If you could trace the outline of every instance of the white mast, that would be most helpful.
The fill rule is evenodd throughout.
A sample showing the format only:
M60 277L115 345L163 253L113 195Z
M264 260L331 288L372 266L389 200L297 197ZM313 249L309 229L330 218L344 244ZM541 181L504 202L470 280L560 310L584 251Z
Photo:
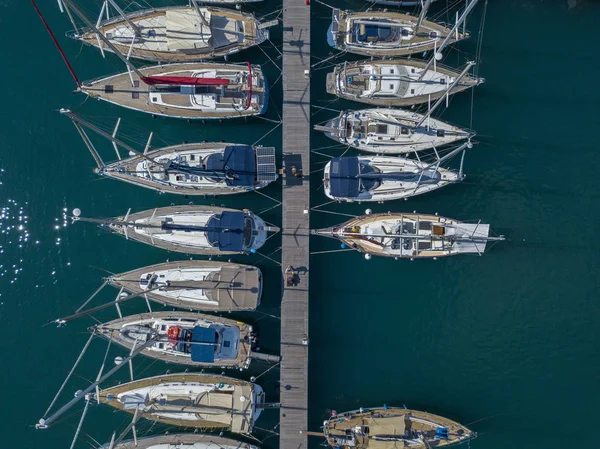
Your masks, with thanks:
M141 36L141 32L139 28L127 17L123 11L114 0L108 0L108 1L115 9L123 19L127 22L134 32L137 37Z
M445 38L437 49L437 53L441 53L448 44L453 37L455 32L458 30L462 22L465 21L467 16L474 7L477 4L478 0L472 0L465 9L462 14L458 19L455 25ZM423 70L419 78L420 81L424 76L427 71L433 63L436 56L435 53L432 58L427 65Z
M197 2L197 0L191 0L195 8L197 13L203 24L204 25L208 27L210 27L209 23L206 20L206 19L202 13L202 12Z
M432 0L425 0L425 2L423 5L423 0L421 0L422 7L415 29L414 34L417 34L422 23L426 15L431 4Z
M105 35L101 33L98 29L85 15L78 7L73 4L71 0L62 0L64 4L69 6L82 21L100 37L100 38L122 61L127 67L129 69L137 74L140 78L144 77L142 73L127 59L119 52Z
M433 106L429 110L427 114L422 117L416 125L415 128L417 128L422 125L425 121L429 119L433 112L444 102L445 98L451 91L460 81L464 77L468 71L475 63L471 61L467 63L466 67L447 90L445 95L439 98Z

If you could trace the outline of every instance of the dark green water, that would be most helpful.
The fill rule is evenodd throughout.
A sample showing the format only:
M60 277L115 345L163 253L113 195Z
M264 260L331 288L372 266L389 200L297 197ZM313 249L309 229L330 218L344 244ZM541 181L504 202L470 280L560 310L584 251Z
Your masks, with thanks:
M600 397L597 327L600 311L597 302L599 245L594 227L599 217L600 183L592 170L598 163L596 105L600 103L595 56L600 5L592 0L570 11L562 0L504 0L489 2L480 73L488 82L476 90L473 123L481 143L466 156L467 182L420 198L372 207L375 211L396 210L434 212L466 220L480 218L510 238L483 257L460 257L434 261L365 260L357 253L316 254L311 260L310 426L316 431L330 409L342 410L385 403L429 410L471 425L481 435L472 445L481 449L591 447L599 441L594 431ZM185 256L170 254L110 235L84 223L64 227L63 208L80 207L86 216L108 216L190 200L156 193L97 177L92 173L93 163L71 123L55 111L66 106L108 125L122 116L123 133L141 143L150 129L167 142L221 140L254 143L274 126L262 120L202 124L160 120L93 101L71 92L74 85L28 1L0 1L0 41L5 44L3 104L0 126L0 246L0 322L5 333L0 343L3 410L1 448L67 448L79 418L78 408L45 432L28 427L40 418L83 345L91 319L74 322L65 328L41 327L46 321L71 312L100 284L104 269L116 272ZM235 260L260 265L268 284L259 313L239 316L260 325L264 352L278 351L279 320L268 315L279 315L279 266L256 255ZM104 59L94 50L60 38L82 80L123 69L114 56ZM84 441L108 441L114 428L125 424L130 418L104 407L92 406L78 447L87 447ZM106 345L96 341L62 398L66 400L97 373ZM261 50L255 49L235 58L263 64L275 89L268 118L276 120L281 106L279 71ZM331 11L314 3L312 45L316 58L329 55L324 36ZM276 203L255 193L206 202L263 211ZM468 127L471 114L471 94L455 96L443 118ZM52 1L40 5L59 37L71 27ZM319 107L331 100L324 91L325 70L313 71L312 100ZM135 363L136 376L159 374L174 368L142 358ZM462 64L476 52L475 38L449 54L448 63ZM258 379L273 400L277 400L277 370L273 370ZM342 222L343 217L313 212L313 228ZM333 240L315 238L310 245L313 252L339 248ZM313 206L326 202L317 173L313 175ZM258 427L274 429L279 412L266 410ZM346 213L362 213L364 206L339 205L326 209ZM269 0L255 9L260 15L278 9L281 2ZM280 148L281 132L277 129L260 142ZM258 433L265 447L277 447L277 439L266 430ZM263 212L264 219L280 224L280 208ZM267 256L279 247L276 237L260 252ZM272 185L263 193L280 199L280 185ZM314 132L313 149L331 144ZM244 377L260 374L267 367L256 363ZM336 113L323 110L312 117L317 123ZM144 423L140 432L162 432L164 428ZM97 301L113 299L117 291L106 289ZM469 24L477 31L482 4ZM124 312L142 311L143 304L129 304ZM353 106L338 100L327 107L338 109ZM327 159L313 155L313 171ZM359 8L363 1L333 3ZM281 43L281 30L273 31L274 44ZM101 149L108 159L112 150L104 143ZM274 59L278 53L267 46L263 49ZM115 315L109 311L96 317L104 320ZM122 352L110 350L109 363Z

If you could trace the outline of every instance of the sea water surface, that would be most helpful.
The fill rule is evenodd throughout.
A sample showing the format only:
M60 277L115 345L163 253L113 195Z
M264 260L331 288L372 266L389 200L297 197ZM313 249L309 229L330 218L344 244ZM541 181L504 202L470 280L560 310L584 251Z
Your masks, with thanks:
M332 409L339 411L384 404L428 410L470 425L480 435L471 445L478 449L593 447L597 445L600 357L597 340L599 243L595 227L600 218L600 182L594 168L599 164L597 137L599 93L595 86L598 70L595 54L600 5L590 0L570 9L563 0L497 0L488 2L479 72L487 81L474 92L455 96L441 118L477 130L479 143L465 157L466 182L406 201L370 206L375 211L435 212L463 220L483 220L508 238L482 257L462 257L414 262L373 258L370 262L354 251L311 256L309 430L317 431ZM272 122L259 119L201 123L158 119L72 94L75 85L28 1L0 0L0 41L4 43L2 106L0 133L0 380L3 391L0 448L68 448L81 415L82 403L45 431L34 429L86 341L92 319L80 319L60 329L45 322L73 312L102 282L102 276L164 261L188 258L120 238L83 222L72 225L67 217L75 206L87 217L107 217L149 208L190 202L252 209L271 222L281 224L280 184L273 184L261 193L208 199L175 197L96 177L94 163L70 121L56 111L65 106L109 128L121 117L121 135L142 148L151 130L156 144L188 141L219 140L274 145L281 152L281 130ZM280 273L277 235L257 255L233 257L234 261L257 264L265 274L266 289L259 312L235 315L260 327L262 351L279 352ZM82 80L124 70L119 60L63 37L71 25L52 1L39 4ZM130 421L130 416L93 404L83 426L77 449L106 442ZM279 54L269 43L231 59L263 64L273 87L268 119L278 122L282 103ZM324 121L341 109L361 106L328 97L324 85L327 63L312 68L313 123ZM60 399L61 404L96 377L107 345L98 339L92 345ZM312 64L333 54L324 37L332 14L328 6L312 1ZM474 57L485 0L481 0L468 25L475 36L447 53L446 64L459 65ZM256 377L274 403L278 398L278 370L256 362L248 372L229 374ZM258 423L257 436L266 448L277 448L277 410L266 410ZM325 204L320 171L328 158L312 154L312 206ZM179 368L142 358L134 362L134 375L141 378ZM312 228L334 225L347 217L312 211ZM277 17L282 2L267 0L249 10ZM315 236L310 244L313 252L340 249L336 241ZM329 205L322 209L347 214L362 214L366 205ZM174 430L145 421L138 424L140 436ZM334 7L365 8L364 1L328 0ZM313 131L310 145L315 149L331 145L331 141ZM106 161L115 154L107 141L94 140ZM112 301L118 291L107 287L93 302ZM124 304L124 313L142 312L144 303ZM124 351L110 348L106 370ZM97 2L79 2L91 14L98 14ZM101 321L114 318L117 312L108 310L94 316ZM273 45L281 45L281 28L272 29ZM443 19L446 0L431 9ZM128 380L127 368L111 382ZM329 148L322 152L339 155L345 148ZM311 447L318 447L322 439L311 438Z

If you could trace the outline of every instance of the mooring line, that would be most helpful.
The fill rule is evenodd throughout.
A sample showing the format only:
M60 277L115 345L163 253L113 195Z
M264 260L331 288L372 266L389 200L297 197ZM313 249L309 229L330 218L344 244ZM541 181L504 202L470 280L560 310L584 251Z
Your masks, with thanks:
M262 137L252 144L252 146L254 146L256 145L270 134L280 126L282 125L282 122L279 122L278 124L265 134Z
M345 248L343 249L333 250L314 252L310 253L310 255L315 255L333 253L350 251L354 251L353 249L349 248Z

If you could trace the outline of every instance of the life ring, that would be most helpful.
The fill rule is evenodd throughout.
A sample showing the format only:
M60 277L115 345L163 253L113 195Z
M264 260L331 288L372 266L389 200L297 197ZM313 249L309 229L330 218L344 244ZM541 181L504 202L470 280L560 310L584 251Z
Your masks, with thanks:
M168 329L168 339L173 341L177 341L180 333L180 328L177 326L173 326Z

